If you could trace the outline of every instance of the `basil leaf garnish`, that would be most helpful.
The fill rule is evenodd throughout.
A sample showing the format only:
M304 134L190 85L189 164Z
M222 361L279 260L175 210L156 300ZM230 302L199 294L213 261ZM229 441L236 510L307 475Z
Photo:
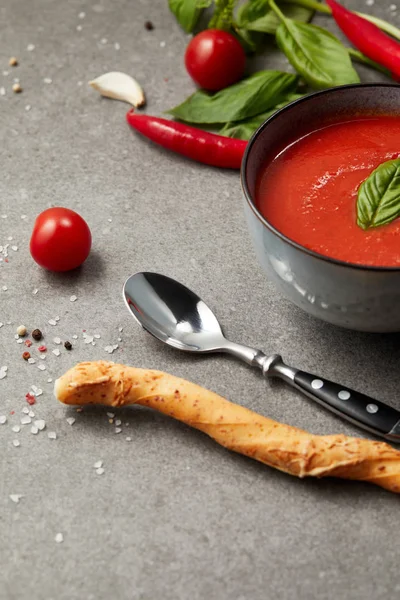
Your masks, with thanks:
M219 133L226 136L239 139L248 140L253 134L262 124L265 121L276 112L291 102L301 97L301 94L291 94L282 102L277 105L272 109L246 120L228 123L221 129Z
M357 224L364 230L389 223L400 216L400 159L396 159L385 162L378 166L371 174L361 185L358 191L357 206Z
M187 33L191 33L196 25L202 11L201 4L199 4L198 0L169 0L169 5L170 9L175 16L180 25Z
M210 94L200 90L192 95L180 105L166 112L181 120L192 123L224 123L246 119L272 108L280 102L290 93L295 91L298 81L298 76L278 71L261 71L245 79L214 94Z
M255 31L275 35L276 31L280 24L280 19L270 7L269 0L249 0L239 8L237 12L236 22L240 28L250 31ZM298 21L306 22L310 21L315 11L302 6L287 4L280 6L280 11L288 18L294 19Z

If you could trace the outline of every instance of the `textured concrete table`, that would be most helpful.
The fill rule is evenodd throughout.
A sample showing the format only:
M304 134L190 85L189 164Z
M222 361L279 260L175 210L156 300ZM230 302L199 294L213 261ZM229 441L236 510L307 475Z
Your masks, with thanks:
M313 320L283 300L257 266L242 214L238 174L209 169L168 154L136 137L124 123L126 105L101 99L85 82L113 68L134 74L147 90L149 111L158 114L193 91L181 61L187 39L169 13L166 0L95 0L91 1L3 0L0 7L0 72L0 85L6 92L0 99L0 245L9 244L9 262L0 264L0 366L8 366L7 377L0 381L0 414L8 417L0 429L0 598L10 600L134 600L312 599L380 600L400 592L397 516L399 498L373 486L341 481L299 481L218 447L211 439L176 422L144 410L123 410L111 425L105 409L80 412L58 405L52 395L52 380L79 360L108 359L106 346L119 344L110 359L165 370L207 386L233 400L275 418L320 433L361 433L280 384L265 383L257 372L225 357L195 359L164 348L138 328L128 314L120 297L123 280L135 270L161 270L195 288L215 309L231 338L271 351L278 350L293 363L397 404L400 381L398 336L376 336L346 332ZM87 218L94 235L93 254L80 272L65 276L48 275L32 263L27 249L34 216L51 204L69 206ZM48 348L46 360L27 365L21 358L23 347L13 338L17 324L42 328ZM45 419L46 429L35 435L20 420L31 385L44 390L33 407L34 419ZM369 11L397 21L389 9L392 0L381 0ZM271 54L258 60L265 67L285 67L285 62ZM19 78L24 93L16 95L11 90L14 76ZM54 338L74 342L69 354ZM20 67L8 68L8 57L18 56ZM93 464L103 460L104 474L97 474ZM144 29L147 18L154 22L154 31ZM363 70L364 81L376 76ZM355 0L347 4L366 8ZM62 533L63 543L54 541Z

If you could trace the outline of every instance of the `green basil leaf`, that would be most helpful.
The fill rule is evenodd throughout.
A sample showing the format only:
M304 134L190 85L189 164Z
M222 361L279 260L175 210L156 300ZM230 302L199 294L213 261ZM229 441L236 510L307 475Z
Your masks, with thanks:
M237 14L237 22L240 27L249 31L256 31L265 33L275 35L278 28L281 22L279 18L270 7L268 0L248 0L248 2L240 7ZM303 22L308 22L313 18L314 10L298 5L283 4L280 8L281 12L288 18Z
M279 26L276 33L276 38L279 46L286 56L291 64L310 86L320 89L353 83L357 83L361 80L353 67L347 50L335 36L326 30L314 25L307 24L285 19Z
M291 102L302 97L302 94L290 94L285 100L278 104L273 108L249 119L241 121L228 123L221 129L219 133L226 136L239 139L248 140L253 134L265 121L279 110Z
M192 123L223 123L241 120L256 115L273 107L290 93L295 91L298 81L297 75L276 71L260 71L245 79L212 95L200 90L191 96L181 104L167 112L180 120Z
M199 18L202 10L199 6L197 0L169 0L169 5L170 9L175 16L180 25L187 33L191 33L196 25Z
M371 174L361 185L358 192L357 207L357 223L361 228L366 229L380 226L389 223L400 216L400 158L383 163L376 169Z
M254 39L260 34L255 34L255 32L250 32L245 29L235 26L235 33L242 45L246 53L251 53L256 52L260 44L258 40Z
M215 6L214 13L209 23L209 28L225 30L231 29L233 21L233 13L237 0L215 0Z

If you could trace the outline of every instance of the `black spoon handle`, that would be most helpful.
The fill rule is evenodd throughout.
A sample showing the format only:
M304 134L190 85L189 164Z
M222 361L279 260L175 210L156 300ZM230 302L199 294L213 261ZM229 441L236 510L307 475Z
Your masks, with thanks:
M309 373L295 369L284 364L280 356L275 356L269 363L264 371L267 375L280 377L288 383L322 405L326 408L353 423L379 436L395 441L400 442L400 411L386 404L346 387Z

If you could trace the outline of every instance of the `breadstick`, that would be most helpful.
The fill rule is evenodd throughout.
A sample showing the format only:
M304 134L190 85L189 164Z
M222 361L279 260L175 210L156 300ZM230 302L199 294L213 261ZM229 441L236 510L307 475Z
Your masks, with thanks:
M55 395L60 402L72 405L101 404L114 407L136 404L152 408L187 424L206 433L222 446L255 459L277 469L298 477L324 477L329 476L371 482L393 492L400 493L400 452L385 443L339 435L320 436L314 435L294 427L271 420L239 405L234 404L216 394L190 382L159 371L135 368L103 361L80 363L55 382Z

